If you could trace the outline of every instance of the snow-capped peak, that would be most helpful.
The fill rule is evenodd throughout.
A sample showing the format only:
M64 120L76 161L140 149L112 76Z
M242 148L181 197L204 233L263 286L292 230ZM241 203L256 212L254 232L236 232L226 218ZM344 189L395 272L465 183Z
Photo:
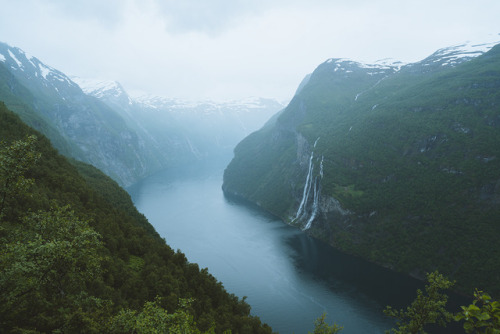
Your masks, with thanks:
M65 74L43 63L38 59L27 54L22 50L16 47L10 47L9 45L0 42L0 59L5 65L9 67L19 75L28 78L34 78L32 77L43 79L45 86L52 86L56 81L63 82L71 86L74 84Z
M178 98L172 98L146 93L142 93L144 94L136 95L132 97L135 102L154 109L160 109L166 107L179 106L177 107L184 106L189 106L196 107L199 103L197 102L185 100Z
M223 110L231 110L235 112L257 110L273 108L278 110L285 107L285 104L273 99L269 99L257 97L249 97L238 100L219 101L205 100L191 100L167 97L148 94L144 94L133 97L134 102L151 109L164 110L168 110L172 112L178 112L182 113L191 112L195 112L198 110L203 110L205 114L219 113Z
M398 70L403 66L407 64L403 62L392 58L383 58L385 59L376 60L374 64L370 65L365 65L367 66L371 66L374 68L380 68L385 69L394 68Z
M481 55L488 51L494 46L500 43L500 34L488 36L480 42L476 41L468 41L463 43L440 49L435 52L430 56L421 61L414 63L406 63L390 58L381 59L371 63L364 63L344 58L330 58L324 62L332 66L334 72L340 71L347 73L352 72L353 68L360 68L378 70L387 70L398 71L403 67L407 65L411 67L417 64L424 66L434 65L445 66L453 66Z
M80 87L85 94L110 101L112 100L116 102L120 101L119 103L131 105L134 103L120 83L116 81L96 79L84 78L73 76L72 75L71 79L80 86Z
M110 94L116 97L126 94L125 91L119 82L115 81L96 79L83 78L74 76L70 78L81 87L80 88L88 95L91 95L100 98L106 95Z
M333 66L333 71L336 72L350 73L354 70L359 68L364 69L373 70L366 73L370 75L384 73L388 70L394 72L396 72L400 70L402 66L407 65L400 61L389 58L378 60L373 63L364 63L355 61L350 59L342 58L330 58L324 63L330 65L328 66Z
M455 45L439 49L431 55L423 60L414 64L431 67L436 66L455 66L465 61L470 60L483 54L490 50L491 48L500 43L500 34L498 35L489 35L486 40L480 42L476 41L469 41Z
M468 42L440 49L434 53L431 57L435 57L434 62L442 62L441 66L449 65L453 65L460 62L468 58L473 58L479 56L488 51L494 46L500 42L500 40L496 40L498 41L477 44L469 41Z
M22 68L23 66L23 65L12 52L9 48L8 51L7 49L9 55L11 59L13 59L15 63L16 63L18 68Z

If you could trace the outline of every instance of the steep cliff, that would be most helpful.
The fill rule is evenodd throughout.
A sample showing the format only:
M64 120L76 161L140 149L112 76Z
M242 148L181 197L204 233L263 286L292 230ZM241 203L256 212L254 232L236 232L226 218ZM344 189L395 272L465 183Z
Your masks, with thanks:
M427 271L438 269L457 280L459 288L469 290L475 285L500 293L500 248L496 239L500 232L500 112L500 45L483 54L487 47L466 50L461 46L443 49L420 62L412 64L388 63L368 65L346 60L330 59L317 68L276 120L243 140L235 149L235 156L225 171L223 188L226 194L239 196L256 203L287 221L345 251L359 255L386 266L420 277Z
M117 82L110 82L77 78L73 78L82 88L86 94L97 98L123 117L127 124L137 132L143 138L149 139L150 145L157 148L159 156L170 166L191 163L206 159L222 158L229 159L236 144L247 135L261 127L267 119L285 106L279 102L271 99L253 98L224 102L202 101L190 101L173 98L147 95L136 97L130 97L123 87Z
M128 125L120 115L100 101L85 94L78 85L63 73L47 65L19 49L0 43L0 100L5 102L7 106L20 115L26 123L48 136L55 147L62 153L75 159L89 163L100 169L123 185L127 185L161 167L163 163L146 138L142 137Z
M162 169L194 163L200 160L223 157L229 160L232 149L244 136L257 129L270 117L282 108L282 104L274 100L257 98L225 103L203 102L192 102L156 97L132 99L119 83L71 78L18 48L0 42L0 99L28 124L46 135L62 154L97 167L122 185L127 186Z
M171 249L142 214L137 211L128 193L115 182L94 167L74 160L71 163L54 149L46 137L23 124L17 116L0 103L0 151L1 171L0 258L0 333L22 332L41 333L65 332L70 333L96 333L127 332L113 325L113 318L121 312L141 312L144 302L158 301L171 318L180 305L179 298L190 299L189 312L201 332L272 333L271 329L250 313L249 305L226 290L206 269L200 269L197 264L190 263L182 252ZM97 249L92 241L92 235L103 243ZM28 136L35 135L37 139L24 146ZM149 330L159 324L149 324Z

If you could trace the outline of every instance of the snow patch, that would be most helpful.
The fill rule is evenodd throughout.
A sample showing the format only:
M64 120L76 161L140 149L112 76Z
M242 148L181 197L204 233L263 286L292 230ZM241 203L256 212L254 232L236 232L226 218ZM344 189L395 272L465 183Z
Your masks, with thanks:
M18 66L18 68L22 69L23 65L22 64L10 50L9 48L8 52L10 57L15 61Z
M376 71L367 72L367 74L372 76L378 74L384 74L388 71L392 71L396 72L400 70L403 66L408 65L400 61L389 58L378 60L373 63L365 63L354 61L349 59L341 58L330 58L324 63L328 64L333 63L335 64L334 72L341 71L348 73L354 72L346 68L355 67L363 69L372 69Z
M33 57L26 53L24 53L24 54L26 58L36 70L37 67L33 61L38 59L34 58L36 57Z
M124 90L120 84L115 81L96 79L92 79L76 77L71 77L72 80L79 86L85 94L95 96L93 97L101 98L112 95L114 97L119 97L126 94Z
M280 109L286 106L286 103L282 103L274 99L269 99L257 97L250 97L237 100L228 100L219 102L207 100L190 100L145 94L137 94L131 93L132 101L143 105L152 109L164 109L176 113L198 113L201 109L205 115L216 114L224 115L228 112L233 113L246 113L263 111L279 106Z
M6 62L6 59L4 55L2 54L0 54L0 61L5 62Z
M444 48L438 50L428 58L424 59L422 62L424 66L434 63L439 64L442 66L454 66L470 59L478 57L488 51L494 46L500 43L500 38L496 35L494 36L490 36L489 40L482 43L473 43L469 41L459 44Z
M51 69L40 62L38 65L42 76L45 79L47 79L47 76L52 72Z

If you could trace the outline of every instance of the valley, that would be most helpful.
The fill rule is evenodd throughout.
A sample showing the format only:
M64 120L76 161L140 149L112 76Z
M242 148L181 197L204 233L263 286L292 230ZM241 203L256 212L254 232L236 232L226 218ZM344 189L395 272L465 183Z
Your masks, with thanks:
M436 269L457 280L457 288L468 294L477 284L498 295L499 270L498 253L500 181L498 120L499 46L484 53L459 47L442 49L418 63L403 65L367 65L340 59L331 59L318 66L285 109L268 124L239 143L235 150L235 157L224 172L224 192L252 202L312 235L348 253L358 255L386 267L422 278L429 272Z
M254 131L270 117L285 106L276 100L255 98L237 101L220 102L206 101L186 101L155 96L144 96L132 99L119 83L75 78L82 88L68 76L15 47L0 42L0 64L0 99L29 125L45 134L62 154L96 166L123 186L128 186L143 178L163 169L198 162L220 154L230 154L234 146L245 136Z
M160 309L183 318L191 330L240 333L303 332L314 330L314 320L326 311L328 322L345 326L343 333L382 332L395 324L382 314L385 306L406 307L428 273L437 270L456 282L451 296L453 308L467 304L475 288L487 291L496 299L500 294L500 162L500 45L467 43L439 50L419 62L407 63L385 60L370 65L339 57L326 60L304 78L290 102L258 97L221 102L146 95L130 95L119 82L70 77L18 48L0 42L0 94L4 157L35 135L42 158L40 168L35 153L23 153L34 160L16 184L5 182L6 214L1 211L4 265L0 288L7 290L25 273L16 269L15 247L42 239L36 229L24 231L20 227L34 211L65 213L59 208L69 206L99 235L98 277L79 286L72 281L76 276L67 274L69 297L59 298L54 287L36 275L37 255L25 267L44 292L31 288L21 291L18 305L15 293L5 295L0 315L7 316L1 327L25 326L26 331L42 325L44 331L78 328L79 320L91 333L104 318L110 332L126 312L139 316L157 296ZM68 307L60 314L51 314L61 301ZM44 312L29 310L32 301ZM33 320L23 325L21 320L29 315Z

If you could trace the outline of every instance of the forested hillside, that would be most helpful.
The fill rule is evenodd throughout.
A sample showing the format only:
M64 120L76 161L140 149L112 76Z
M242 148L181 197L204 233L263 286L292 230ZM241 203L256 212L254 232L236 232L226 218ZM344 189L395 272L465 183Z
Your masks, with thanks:
M1 103L0 108L0 137L2 141L0 152L0 201L0 332L82 332L91 333L114 332L136 332L141 328L171 328L172 332L190 332L215 330L218 334L230 329L234 333L270 333L270 328L260 322L258 318L249 316L249 305L226 291L207 270L188 262L183 253L171 249L133 205L128 194L113 181L95 168L79 162L70 162L52 148L47 138L25 125Z
M274 122L243 140L235 149L235 157L225 171L223 188L227 194L245 198L340 249L363 257L387 267L423 278L425 273L437 269L456 281L458 289L470 294L474 287L484 288L496 295L500 294L500 151L500 45L476 58L455 49L443 49L420 62L406 65L366 65L347 60L331 59L320 65L299 90L289 105Z

